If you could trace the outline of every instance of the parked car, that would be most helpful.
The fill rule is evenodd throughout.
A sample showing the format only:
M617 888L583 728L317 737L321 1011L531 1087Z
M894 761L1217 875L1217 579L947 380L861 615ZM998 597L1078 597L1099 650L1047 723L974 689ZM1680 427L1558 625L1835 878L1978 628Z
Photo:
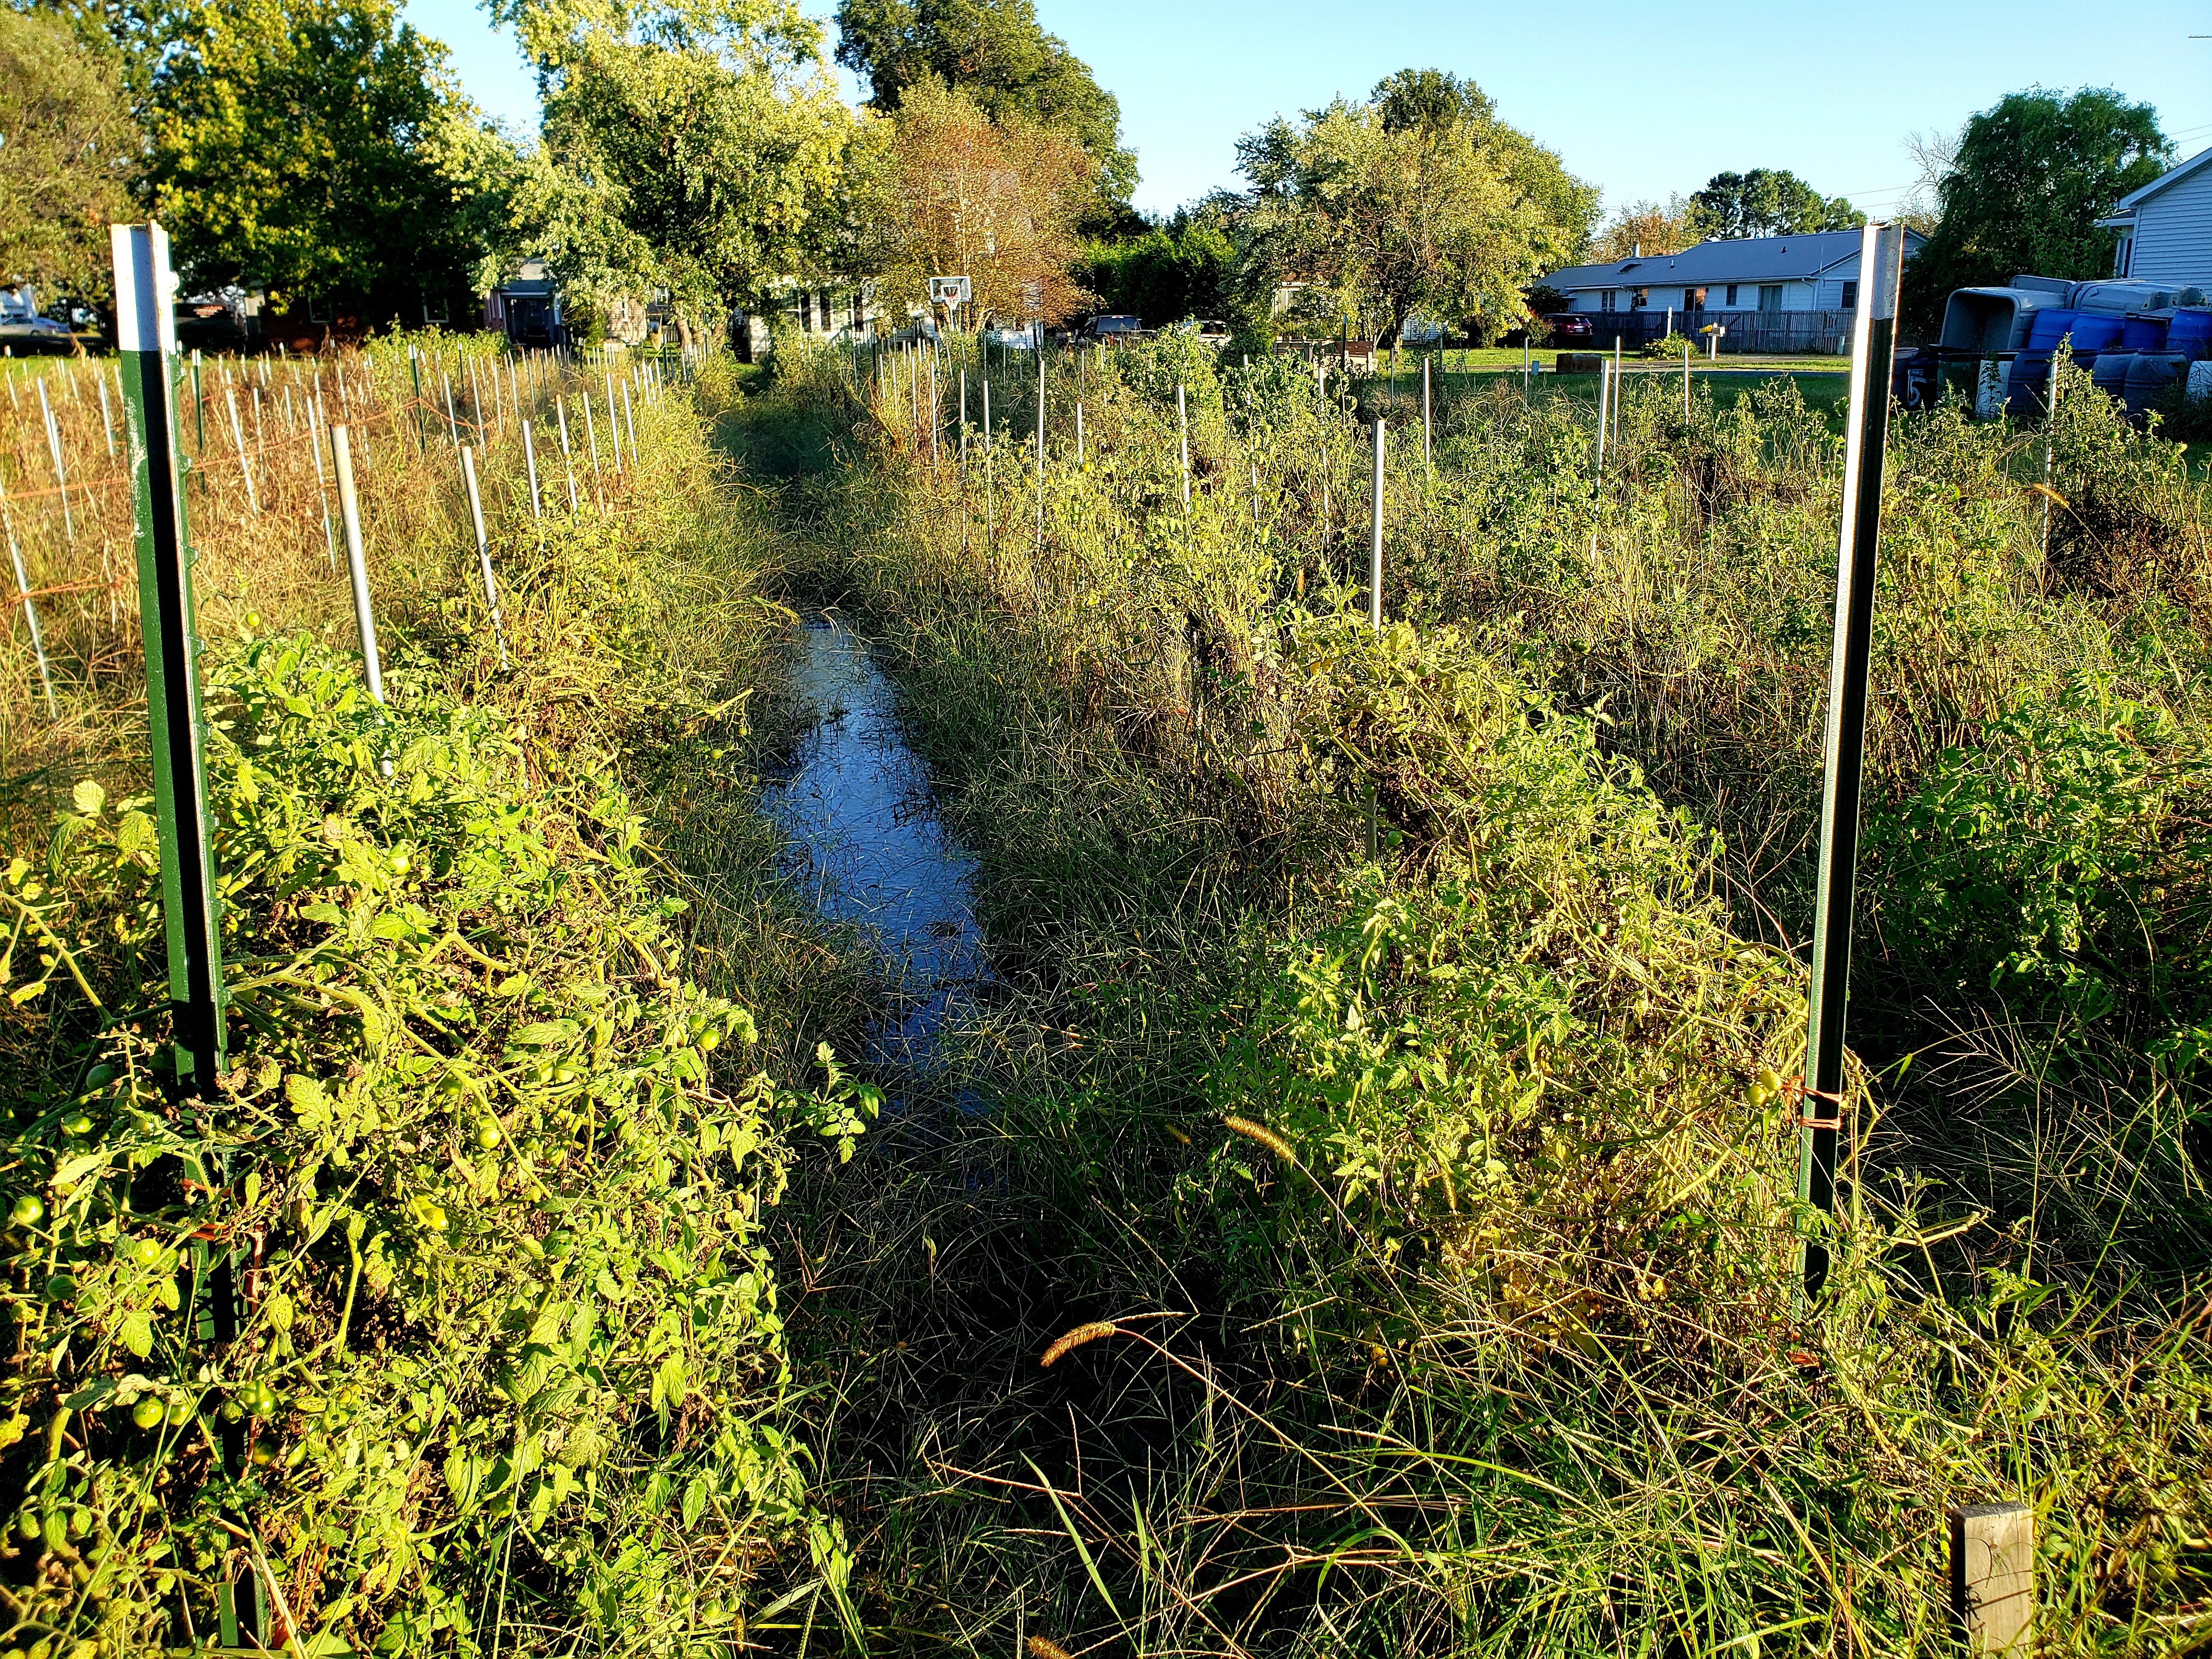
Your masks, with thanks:
M1141 335L1143 327L1140 317L1124 314L1110 314L1094 317L1085 329L1086 337L1097 341L1111 337L1133 338Z
M0 323L0 346L21 355L72 351L75 346L74 337L66 325L51 318L34 316L27 318L12 317Z
M1231 331L1228 324L1221 319L1190 319L1179 325L1186 331L1194 333L1200 342L1218 349L1224 348L1230 343Z
M1569 313L1548 314L1544 320L1549 325L1554 343L1571 341L1587 341L1593 338L1593 328L1589 316Z

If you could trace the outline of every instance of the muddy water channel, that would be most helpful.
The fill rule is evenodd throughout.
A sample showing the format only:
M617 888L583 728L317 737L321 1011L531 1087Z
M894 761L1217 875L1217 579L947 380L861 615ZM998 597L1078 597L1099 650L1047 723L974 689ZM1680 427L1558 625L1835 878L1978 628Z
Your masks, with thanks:
M890 1011L870 1034L877 1058L898 1062L926 1060L937 1034L988 975L972 898L976 861L951 840L933 811L927 769L910 747L896 712L896 692L862 642L836 617L814 616L796 632L797 655L787 682L809 727L785 769L763 779L762 810L787 833L786 874L827 919L855 927L880 953Z

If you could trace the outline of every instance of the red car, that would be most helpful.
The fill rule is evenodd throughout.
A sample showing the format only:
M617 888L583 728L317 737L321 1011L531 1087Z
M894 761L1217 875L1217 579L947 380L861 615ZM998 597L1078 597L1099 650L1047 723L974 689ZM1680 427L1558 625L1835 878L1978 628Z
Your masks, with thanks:
M1592 325L1589 316L1574 313L1554 313L1547 316L1544 320L1549 325L1554 342L1588 341L1593 337Z

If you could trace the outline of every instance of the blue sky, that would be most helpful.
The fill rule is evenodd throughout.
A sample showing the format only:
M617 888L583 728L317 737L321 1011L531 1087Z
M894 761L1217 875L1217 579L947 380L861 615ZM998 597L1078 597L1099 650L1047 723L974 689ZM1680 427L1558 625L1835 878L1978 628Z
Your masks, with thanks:
M1190 3L1187 0L1038 0L1038 12L1121 100L1124 136L1140 160L1139 208L1163 211L1235 180L1233 143L1268 117L1364 93L1395 68L1437 66L1474 79L1498 100L1501 114L1561 153L1571 171L1603 189L1607 204L1695 189L1717 171L1781 166L1877 215L1893 204L1915 175L1903 141L1913 130L1949 130L2012 89L2105 84L2154 106L2185 156L2212 145L2212 0L2140 0L2112 15L2048 0L1966 6L1943 0L1861 0L1856 4L1638 6L1598 0L1572 6L1388 0L1358 8L1308 0ZM408 20L447 44L464 83L483 107L526 132L535 127L534 83L507 38L493 33L471 0L408 0ZM1655 12L1689 20L1653 27Z

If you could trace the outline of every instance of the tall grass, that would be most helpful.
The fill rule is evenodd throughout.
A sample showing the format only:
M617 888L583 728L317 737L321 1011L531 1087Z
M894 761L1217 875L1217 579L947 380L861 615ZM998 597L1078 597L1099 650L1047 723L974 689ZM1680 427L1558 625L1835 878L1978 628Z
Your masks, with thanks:
M1846 1212L1835 1223L1844 1268L1821 1308L1796 1305L1794 1158L1803 970L1839 447L1785 382L1729 408L1632 383L1601 483L1589 407L1501 388L1448 403L1430 470L1401 401L1271 358L1227 371L1176 342L1045 368L1047 458L1039 492L1032 370L994 368L993 448L915 423L915 362L787 363L750 420L852 423L854 468L790 486L786 520L823 595L863 616L902 676L947 811L991 872L986 908L1006 991L921 1079L866 1171L805 1197L842 1217L794 1315L803 1364L842 1402L823 1427L882 1646L999 1652L1020 1632L1146 1652L1925 1652L1943 1650L1943 1506L2019 1497L2038 1510L2042 1640L2051 1652L2180 1651L2201 1644L2212 1565L2203 1430L2205 792L2204 491L2076 384L2047 432L1971 427L1949 411L1898 427L1886 535ZM1365 419L1392 414L1383 631L1364 624ZM1188 412L1194 498L1184 510L1176 386ZM1385 830L1378 865L1358 855L1370 787ZM1114 1328L1041 1367L1055 1338L1100 1320Z

